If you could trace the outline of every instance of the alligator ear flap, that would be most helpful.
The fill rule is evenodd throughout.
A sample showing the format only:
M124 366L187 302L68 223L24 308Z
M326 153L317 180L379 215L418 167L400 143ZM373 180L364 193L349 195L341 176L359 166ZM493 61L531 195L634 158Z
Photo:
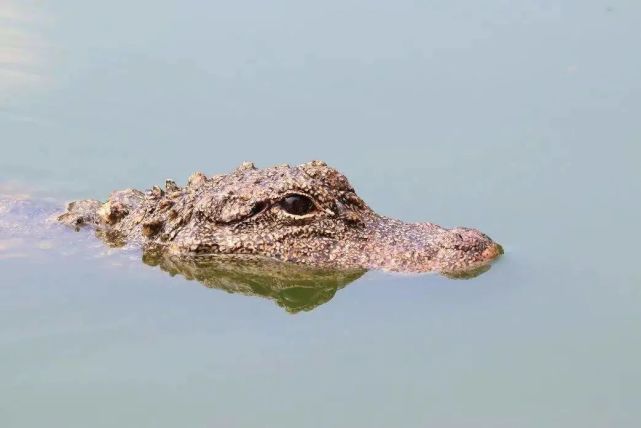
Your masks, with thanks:
M216 221L220 223L234 223L251 217L263 211L267 207L267 203L260 201L256 201L248 200L250 201L238 200L230 200L224 205L220 211Z
M255 215L262 211L267 207L267 202L252 200L247 200L239 198L229 198L228 196L220 198L210 198L199 202L196 206L196 211L201 213L201 216L216 223L223 224L238 222Z

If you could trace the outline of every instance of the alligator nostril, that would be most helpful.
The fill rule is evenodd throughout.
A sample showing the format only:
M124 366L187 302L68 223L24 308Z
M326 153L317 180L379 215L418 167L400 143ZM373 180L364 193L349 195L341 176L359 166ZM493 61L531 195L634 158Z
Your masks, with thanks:
M488 246L484 251L483 249L482 255L485 259L490 260L491 260L505 253L502 247L502 246L496 243L492 243L492 244Z

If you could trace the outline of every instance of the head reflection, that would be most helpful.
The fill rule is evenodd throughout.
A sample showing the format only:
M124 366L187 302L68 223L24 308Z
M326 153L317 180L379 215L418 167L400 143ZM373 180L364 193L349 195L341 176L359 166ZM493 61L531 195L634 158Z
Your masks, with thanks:
M181 275L190 280L195 280L209 288L221 289L231 293L238 293L250 296L259 296L273 300L281 307L290 313L309 311L331 300L336 292L362 276L366 270L331 270L315 268L261 258L218 256L179 257L155 252L146 252L143 256L143 262L149 265L158 267L171 275Z

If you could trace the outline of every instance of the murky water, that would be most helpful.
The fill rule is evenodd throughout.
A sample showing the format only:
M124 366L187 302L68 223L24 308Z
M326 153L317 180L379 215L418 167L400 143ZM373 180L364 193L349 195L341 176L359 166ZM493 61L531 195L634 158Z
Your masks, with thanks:
M113 188L147 188L171 177L182 183L192 171L225 172L248 159L260 166L322 159L344 172L362 197L380 213L408 220L429 220L446 226L465 225L479 228L504 245L507 254L486 273L468 281L372 272L347 278L324 278L325 289L288 292L253 286L230 293L142 261L139 253L109 249L89 234L34 231L27 242L0 229L0 427L426 427L636 427L641 425L641 275L638 267L641 208L641 56L637 54L641 33L641 3L634 1L415 2L411 1L239 2L28 2L0 0L0 193L27 194L47 204L78 198L104 198ZM211 280L240 287L223 268L206 273Z

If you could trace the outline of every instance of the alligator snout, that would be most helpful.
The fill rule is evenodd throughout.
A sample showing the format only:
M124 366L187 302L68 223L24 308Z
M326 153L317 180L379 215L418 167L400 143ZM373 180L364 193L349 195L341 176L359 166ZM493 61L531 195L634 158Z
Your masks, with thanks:
M457 228L447 229L431 223L406 223L396 220L382 217L369 224L370 234L361 257L366 267L394 271L418 272L437 271L447 274L457 274L474 270L487 265L503 253L503 248L486 235L475 229L461 227Z
M475 250L480 251L484 258L492 259L503 253L502 247L493 241L490 237L475 229L461 227L450 229L443 229L442 239L440 244L443 248L465 250L470 251Z
M503 249L499 244L494 242L490 237L475 229L460 227L451 229L444 229L439 240L440 249L438 258L444 265L451 266L456 270L460 264L461 259L465 265L476 265L486 263L496 258L503 253ZM460 263L454 263L457 259Z

